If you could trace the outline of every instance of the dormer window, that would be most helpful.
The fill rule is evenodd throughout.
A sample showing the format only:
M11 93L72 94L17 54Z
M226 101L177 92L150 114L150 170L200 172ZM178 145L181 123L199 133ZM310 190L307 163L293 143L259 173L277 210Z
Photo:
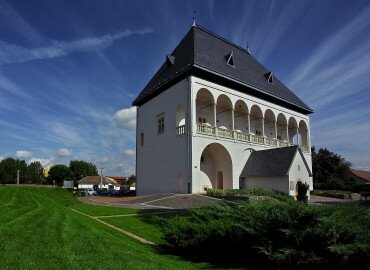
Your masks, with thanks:
M228 54L226 58L227 58L227 64L233 67L235 67L233 56L233 52L229 53L231 54Z
M269 83L273 84L274 82L274 80L272 72L269 72L265 74L265 77Z
M175 57L171 55L167 54L166 57L166 63L167 67L169 67L173 65L174 65Z

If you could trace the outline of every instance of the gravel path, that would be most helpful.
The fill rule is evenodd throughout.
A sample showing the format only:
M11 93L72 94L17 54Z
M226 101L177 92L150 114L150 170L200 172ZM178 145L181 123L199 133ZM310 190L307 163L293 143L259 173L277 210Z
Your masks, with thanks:
M310 195L310 198L309 203L312 204L331 204L335 205L348 204L355 202L354 201L350 199L342 199L327 197L320 196L314 195Z
M99 205L108 205L122 207L126 207L144 209L186 209L198 207L203 206L211 206L219 204L222 201L218 199L196 194L180 194L168 193L166 194L156 194L144 196L128 197L102 197L98 196L80 197L80 200L87 203Z
M199 207L204 206L211 206L218 205L221 201L221 200L201 195L193 194L189 194L183 195L176 195L147 203L147 204L155 206L166 207L174 209L186 209Z

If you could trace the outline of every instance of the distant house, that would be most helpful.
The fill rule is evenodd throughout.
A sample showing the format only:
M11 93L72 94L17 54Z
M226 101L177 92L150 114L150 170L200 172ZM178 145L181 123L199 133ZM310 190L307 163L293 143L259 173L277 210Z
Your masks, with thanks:
M351 169L352 174L355 176L357 186L358 185L370 185L370 171L358 170Z
M78 181L78 188L81 189L91 189L95 190L100 189L115 189L119 190L120 186L117 182L117 181L112 178L108 177L94 176L87 176Z
M127 180L125 176L108 176L108 177L113 179L120 185L125 185Z

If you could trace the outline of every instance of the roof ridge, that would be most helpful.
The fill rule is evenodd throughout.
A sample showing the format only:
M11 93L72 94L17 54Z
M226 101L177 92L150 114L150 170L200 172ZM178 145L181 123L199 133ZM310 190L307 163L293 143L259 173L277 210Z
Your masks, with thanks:
M249 51L246 49L235 43L230 41L215 33L209 30L202 26L196 25L197 26L191 26L199 29L219 39L224 42L228 43L228 44L233 46L251 55Z

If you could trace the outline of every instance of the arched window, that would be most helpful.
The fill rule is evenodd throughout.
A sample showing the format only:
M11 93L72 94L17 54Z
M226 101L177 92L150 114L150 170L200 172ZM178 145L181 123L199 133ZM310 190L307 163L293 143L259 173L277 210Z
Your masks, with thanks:
M213 126L214 124L214 113L213 108L214 100L213 96L210 91L204 88L202 88L197 92L196 101L196 121L198 125L204 125Z
M177 134L181 134L185 133L185 110L184 106L180 104L180 105L177 106L176 113L176 126Z

